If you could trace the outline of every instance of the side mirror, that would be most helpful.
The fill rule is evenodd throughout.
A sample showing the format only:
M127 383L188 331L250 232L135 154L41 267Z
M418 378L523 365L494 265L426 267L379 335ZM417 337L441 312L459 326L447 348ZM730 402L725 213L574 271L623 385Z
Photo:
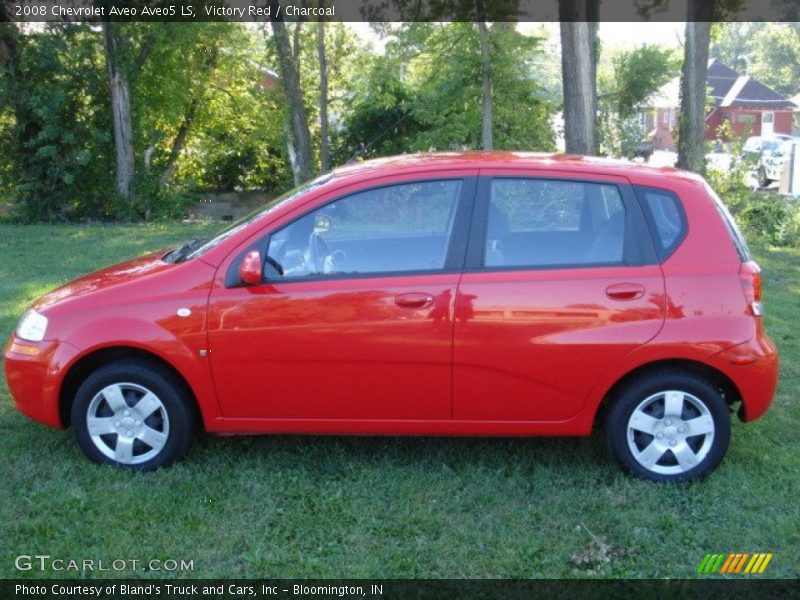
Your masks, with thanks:
M252 250L243 257L239 267L239 273L241 281L245 284L250 285L254 285L261 284L263 280L262 261L259 250Z

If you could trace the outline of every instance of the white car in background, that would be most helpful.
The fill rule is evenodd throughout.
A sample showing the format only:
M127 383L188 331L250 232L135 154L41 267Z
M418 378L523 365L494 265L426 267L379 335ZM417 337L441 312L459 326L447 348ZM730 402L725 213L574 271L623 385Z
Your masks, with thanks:
M783 166L790 156L793 143L800 140L788 135L778 134L770 137L762 137L756 136L748 138L742 149L743 158L750 161L753 165L759 187L767 187L773 182L781 179Z

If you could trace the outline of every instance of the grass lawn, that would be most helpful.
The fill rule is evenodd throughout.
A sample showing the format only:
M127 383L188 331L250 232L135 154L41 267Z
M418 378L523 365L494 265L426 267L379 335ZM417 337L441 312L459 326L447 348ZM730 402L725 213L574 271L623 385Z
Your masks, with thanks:
M159 473L137 474L88 463L73 441L71 431L58 431L33 423L16 412L4 382L0 387L0 525L0 577L56 576L60 573L16 572L13 558L21 554L44 554L63 559L193 559L195 577L691 577L706 552L775 552L765 575L776 577L800 576L800 461L798 457L800 414L800 251L757 249L756 256L766 273L766 323L782 354L781 380L775 404L763 419L745 427L734 418L731 448L722 466L705 481L682 486L656 485L624 475L606 458L600 434L584 439L518 439L287 437L222 438L202 435L185 461ZM90 270L208 232L208 227L174 224L133 226L0 226L0 337L5 341L26 306L43 292ZM160 573L122 571L119 575L146 578Z

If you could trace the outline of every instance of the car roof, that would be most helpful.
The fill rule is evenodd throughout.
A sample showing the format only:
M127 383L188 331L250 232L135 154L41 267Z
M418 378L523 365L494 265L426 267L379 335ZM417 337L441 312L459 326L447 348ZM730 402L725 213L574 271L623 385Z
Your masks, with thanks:
M634 180L668 176L694 180L703 180L694 173L671 167L656 167L619 159L556 153L521 152L515 151L464 151L462 152L441 152L401 155L374 159L349 164L334 170L334 179L364 176L378 176L383 174L445 169L486 169L515 168L559 172L566 172L625 177Z

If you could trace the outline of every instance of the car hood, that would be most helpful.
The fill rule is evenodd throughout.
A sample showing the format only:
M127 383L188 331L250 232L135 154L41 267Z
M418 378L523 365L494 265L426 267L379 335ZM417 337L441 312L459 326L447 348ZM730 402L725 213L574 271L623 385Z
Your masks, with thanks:
M125 285L135 281L139 281L167 270L175 269L178 265L160 260L166 252L160 251L108 267L81 277L70 282L46 294L36 301L33 306L38 310L45 310L59 304L81 298L85 296Z

